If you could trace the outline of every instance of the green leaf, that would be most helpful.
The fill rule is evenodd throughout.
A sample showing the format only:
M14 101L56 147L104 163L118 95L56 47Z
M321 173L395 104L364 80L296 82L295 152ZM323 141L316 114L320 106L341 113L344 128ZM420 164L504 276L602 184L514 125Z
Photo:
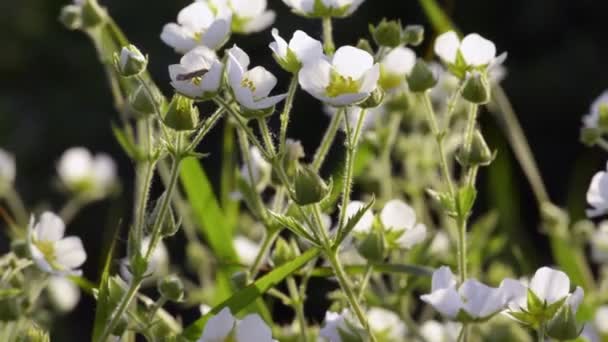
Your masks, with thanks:
M453 29L454 26L449 18L437 3L435 0L419 0L420 4L431 23L434 28L440 33L442 33Z
M268 212L274 220L275 220L281 225L285 227L291 231L298 236L306 239L312 243L316 245L320 245L320 242L314 236L309 233L307 228L302 225L294 218L276 213L269 210Z
M287 277L295 272L305 265L320 253L319 248L312 248L301 255L289 262L275 269L242 290L236 293L231 297L222 303L213 308L210 312L202 317L186 328L182 336L188 340L193 341L200 338L206 323L212 316L220 312L223 308L228 307L234 315L243 309L253 302L267 291L280 283Z
M356 225L367 211L374 205L375 201L375 197L372 197L370 201L363 207L348 219L346 223L343 228L339 230L336 240L334 244L334 248L338 248L344 240L352 231ZM347 208L343 208L340 210L344 210Z

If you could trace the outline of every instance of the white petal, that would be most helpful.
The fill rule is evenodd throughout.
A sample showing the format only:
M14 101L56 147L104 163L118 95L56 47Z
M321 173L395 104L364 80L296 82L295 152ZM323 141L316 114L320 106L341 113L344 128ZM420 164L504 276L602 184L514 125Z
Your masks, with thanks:
M54 270L40 250L34 245L33 244L29 244L29 250L33 260L37 267L43 271L49 273L54 273Z
M236 342L269 342L273 341L272 337L272 333L270 329L266 323L261 319L259 315L255 314L251 314L246 316L245 316L243 320L237 323L236 332Z
M403 47L398 47L394 49L384 57L381 63L383 70L390 74L403 75L409 74L413 68L416 62L416 55L411 49Z
M164 26L160 37L163 42L173 48L179 53L185 53L192 49L196 46L196 42L192 38L183 28L175 23L169 23Z
M554 303L564 298L568 295L570 287L570 281L567 275L563 272L546 267L541 267L535 274L530 283L530 289L542 300L546 300L549 305Z
M313 63L322 58L323 54L323 50L322 43L319 41L310 37L310 36L301 30L297 30L294 34L289 44L289 48L294 52L298 59L302 64Z
M242 29L243 33L254 33L259 32L264 30L270 26L274 23L277 14L273 11L266 11L261 14L251 18L245 24Z
M398 238L397 242L402 248L409 249L425 240L427 235L427 230L425 225L419 223L414 226L414 228L407 230Z
M212 317L208 320L202 335L202 337L198 342L207 342L224 341L228 336L231 332L236 322L229 308L225 307L227 308L222 309L218 314Z
M377 307L372 307L367 311L366 316L371 329L377 334L387 336L392 341L398 341L404 339L407 332L407 329L403 321L401 321L400 317L392 311Z
M597 209L599 215L591 215L594 216L598 216L603 214L603 210L608 209L608 173L601 171L594 175L590 184L586 197L588 203Z
M4 150L0 149L0 188L2 187L2 183L7 183L9 184L14 182L16 175L16 166L14 156Z
M499 289L490 287L474 279L470 279L463 283L459 290L460 295L465 299L464 308L472 317L479 318L486 318L504 309L505 305L503 293Z
M500 287L499 287L502 292L504 300L508 305L511 311L520 311L527 308L527 293L528 289L521 281L513 279L507 278L501 282Z
M380 68L379 64L375 64L364 74L361 80L360 92L364 92L369 94L377 88L377 84L380 77Z
M80 289L72 281L64 277L52 276L49 280L47 290L51 301L60 312L67 312L73 310L80 300Z
M584 290L580 287L577 286L574 292L570 295L568 297L566 301L566 304L570 306L573 312L576 313L578 309L584 298Z
M299 83L302 88L303 89L310 94L315 97L323 96L330 83L330 77L331 67L330 63L323 59L320 59L315 62L307 63L299 72Z
M368 209L362 216L361 218L355 226L353 231L359 233L365 233L370 231L372 227L374 216L372 210ZM365 203L358 201L351 201L346 208L346 215L348 219L352 218L358 211L365 207Z
M264 68L260 66L257 66L252 69L246 72L243 77L251 81L255 87L255 91L253 91L253 97L259 99L268 96L277 83L277 79L274 75Z
M384 226L389 229L411 229L414 225L416 221L416 215L414 209L401 200L395 199L396 200L391 200L386 203L381 211L380 218Z
M190 29L197 31L202 31L208 28L211 24L214 19L213 13L209 7L206 2L198 1L189 5L181 10L178 14L177 21L180 25L184 25Z
M252 265L256 258L260 249L260 245L249 239L243 236L236 236L233 241L235 249L241 262L246 265Z
M101 153L95 156L92 163L92 168L93 178L97 186L107 191L107 187L111 185L115 182L116 178L116 165L113 159L109 155Z
M203 44L208 47L215 50L219 48L227 39L230 32L230 21L225 19L216 19L204 33L201 39Z
M342 107L351 105L359 103L365 99L370 95L367 91L363 93L356 93L344 94L334 97L328 97L323 94L315 96L318 99L327 104L337 107ZM311 93L311 95L315 95Z
M450 288L451 287L455 287L457 283L455 278L450 268L446 266L443 266L433 272L432 279L432 293L440 289Z
M595 315L594 322L600 332L604 334L608 334L608 306L604 305L598 308Z
M70 184L81 181L91 175L92 160L92 156L87 149L80 147L74 147L76 148L71 148L65 151L58 163L58 174L62 181L69 185Z
M592 103L591 108L591 113L599 113L599 111L602 105L608 105L608 90L606 90Z
M271 43L270 46L271 50L278 56L281 58L285 59L287 56L288 49L288 45L286 41L279 35L279 33L278 29L274 28L271 31L271 33L275 41L275 42Z
M459 47L460 47L460 40L457 34L453 31L449 31L442 34L435 40L434 49L435 54L441 58L444 61L448 63L455 63Z
M41 241L57 241L61 239L64 235L65 231L65 225L62 219L57 215L51 212L44 212L40 217L39 221L34 227L35 236L36 240Z
M335 53L332 60L332 64L336 71L343 76L347 77L351 77L356 80L360 79L364 75L366 71L370 70L374 64L374 59L368 52L351 46L342 46Z
M73 269L78 267L82 265L86 260L86 253L83 246L82 242L80 238L74 236L70 236L55 242L54 246L55 250L55 256L57 263L69 269Z
M439 312L447 317L452 319L456 317L458 313L463 307L463 302L455 288L450 287L448 288L440 289L432 292L432 293L420 296L421 300L433 306Z
M461 43L460 50L467 64L475 66L479 66L486 65L492 62L496 54L496 48L493 42L484 38L477 34L473 33L466 36Z
M258 16L264 12L267 6L267 0L231 0L231 7L239 16L252 18Z

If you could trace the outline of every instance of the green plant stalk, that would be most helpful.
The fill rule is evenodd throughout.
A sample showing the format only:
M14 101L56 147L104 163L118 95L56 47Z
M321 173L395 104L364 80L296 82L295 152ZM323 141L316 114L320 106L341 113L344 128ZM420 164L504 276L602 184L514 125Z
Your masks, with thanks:
M131 285L121 300L116 310L112 314L110 321L105 327L100 338L95 342L106 342L112 332L120 320L125 311L127 310L128 306L136 295L141 285L143 278L137 277L132 280Z
M307 325L306 318L303 303L304 305L303 299L300 295L294 278L290 276L287 279L287 283L288 289L291 299L291 303L295 312L299 327L300 331L299 340L302 342L308 342Z
M28 224L28 214L24 204L21 198L17 192L14 187L9 187L4 194L4 196L0 196L0 199L4 199L13 214L18 225L24 227Z
M335 46L333 38L333 33L332 20L331 16L322 18L323 38L323 45L325 53L329 55L333 54L335 50Z
M347 143L346 166L346 170L344 178L344 183L342 191L342 205L340 211L340 216L338 225L338 229L342 230L346 220L346 208L350 201L350 195L353 182L353 172L356 156L358 144L361 133L364 120L367 110L363 109L359 116L354 133L349 129L347 129L347 138L346 136ZM346 111L344 111L345 120L349 120L346 117Z
M318 171L321 167L338 132L343 117L342 113L346 109L339 109L333 116L326 130L318 149L316 151L313 159L312 166L313 170Z
M90 201L76 195L69 199L60 211L59 215L63 220L66 225L70 223L80 210Z
M358 295L358 299L359 301L363 300L365 293L365 291L369 283L369 281L373 273L374 269L373 265L370 263L368 263L365 268L365 272L361 282L359 291Z
M190 144L186 149L187 152L194 151L200 143L209 132L216 124L225 112L225 108L218 108L204 123L203 125L196 134L192 140Z
M249 151L250 147L249 142L245 133L241 130L237 129L237 133L240 151L242 156L243 162L247 170L247 176L249 177L249 181L252 187L255 187L255 180L253 174L253 167ZM254 199L256 202L256 207L260 208L264 207L262 199L256 190L256 195ZM260 218L266 226L267 224L267 218L266 213L267 212L263 211Z
M261 267L263 262L266 258L271 247L277 237L279 236L280 230L275 229L269 230L267 226L267 231L265 235L262 243L254 261L250 268L250 274L252 279L255 279Z
M137 122L137 130L140 142L144 148L145 160L136 160L136 178L135 183L136 187L134 204L135 202L134 222L133 229L136 229L135 236L138 242L143 240L143 228L145 220L146 207L148 203L150 187L154 176L155 162L151 161L149 157L151 153L152 145L152 127L150 119L142 119Z
M294 72L288 89L288 93L282 113L280 115L280 124L279 147L279 152L280 154L284 153L287 136L287 130L289 122L290 115L298 86L298 74Z
M389 134L387 138L386 143L381 153L380 159L382 168L382 179L380 179L380 189L381 197L387 201L392 198L392 171L391 154L397 137L399 133L402 116L400 112L395 112L391 114L389 125Z
M263 138L265 144L266 146L268 156L269 154L273 159L276 155L276 150L273 141L267 122L265 118L261 118L257 120L258 122L259 128Z
M537 333L537 341L540 342L544 342L545 340L545 325L541 323L538 328Z

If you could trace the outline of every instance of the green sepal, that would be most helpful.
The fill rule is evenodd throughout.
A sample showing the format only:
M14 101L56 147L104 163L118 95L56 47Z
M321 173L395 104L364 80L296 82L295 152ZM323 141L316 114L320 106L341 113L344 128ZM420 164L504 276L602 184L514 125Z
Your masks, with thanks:
M374 205L375 201L375 197L372 197L370 201L358 211L347 220L343 228L339 227L339 230L336 237L333 247L336 251L340 246L341 244L352 231L356 225L358 223L365 213L368 210ZM347 208L343 208L340 210L344 210Z

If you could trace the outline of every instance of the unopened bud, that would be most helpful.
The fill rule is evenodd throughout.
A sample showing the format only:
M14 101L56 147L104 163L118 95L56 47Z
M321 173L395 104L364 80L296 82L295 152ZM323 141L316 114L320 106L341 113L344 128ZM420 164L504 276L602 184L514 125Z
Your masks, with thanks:
M369 53L372 55L374 54L373 48L372 47L370 43L367 39L359 39L358 43L357 43L356 47Z
M320 202L328 194L329 190L328 186L318 174L318 173L308 166L303 166L298 171L295 180L295 196L294 201L300 205L307 205Z
M463 98L470 102L477 104L485 104L490 101L491 93L491 88L486 76L478 72L474 72L468 76L465 82L462 93Z
M548 336L558 340L572 340L577 338L582 333L583 326L576 321L575 313L574 313L569 304L564 304L554 317L547 323L547 332Z
M70 30L74 30L78 29L82 27L82 10L81 6L73 5L67 5L62 8L59 16L59 20L66 28Z
M271 255L271 259L274 265L275 266L279 266L285 263L290 261L295 258L295 254L293 249L289 243L285 240L283 238L279 237L275 243L275 247Z
M168 275L160 280L158 284L158 290L160 294L169 300L175 302L179 302L183 300L184 294L184 287L183 283L180 278L175 275Z
M386 241L383 232L375 230L371 230L363 239L364 240L358 242L357 247L358 252L365 258L370 261L375 263L383 261L386 255Z
M463 166L486 166L490 164L495 158L495 153L492 152L488 146L483 136L479 130L475 130L469 151L465 151L462 147L459 151L457 157L458 162Z
M199 113L198 109L194 104L193 100L189 99L178 94L175 94L164 117L164 121L165 125L177 131L186 131L195 129L197 127L199 120Z
M402 42L402 26L400 22L393 20L389 21L384 18L377 26L369 25L369 30L375 42L380 46L390 47L393 48L399 46Z
M103 23L107 15L104 9L100 7L96 0L84 0L84 2L81 6L82 20L82 27L87 29L95 27Z
M381 105L384 99L385 93L380 87L377 87L370 95L366 100L359 104L359 107L368 109L371 108L375 108Z
M418 46L423 42L424 38L424 27L420 25L409 25L404 28L403 34L403 43L413 46Z
M149 94L148 90L142 85L138 88L130 95L129 100L130 107L139 114L144 115L150 115L155 113L158 106L160 106L161 100L161 95L152 88L151 89Z
M421 59L419 59L414 66L410 74L407 79L409 87L412 92L423 92L434 87L438 81L428 64Z
M120 75L124 77L129 77L136 76L142 73L146 69L148 61L146 56L143 55L138 48L133 45L123 46L120 53L114 53L114 63L117 70Z

